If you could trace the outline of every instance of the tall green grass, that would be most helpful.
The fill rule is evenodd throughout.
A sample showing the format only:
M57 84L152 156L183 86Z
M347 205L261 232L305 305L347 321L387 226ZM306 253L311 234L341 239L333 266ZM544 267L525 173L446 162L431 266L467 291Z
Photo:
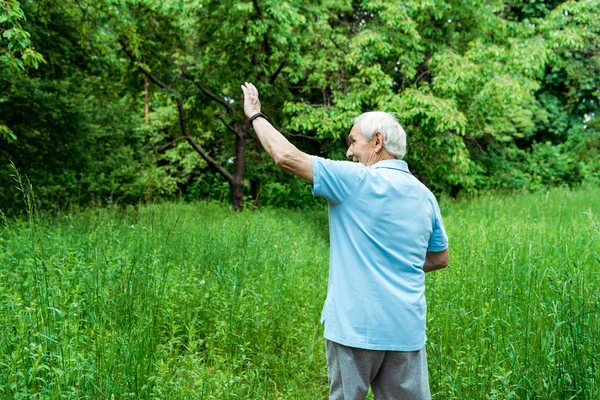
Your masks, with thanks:
M0 398L75 398L247 399L260 398L321 399L328 393L320 312L326 294L328 259L327 212L270 210L234 214L215 204L169 204L88 210L39 219L30 200L28 221L0 220ZM593 399L600 398L600 230L600 189L590 187L574 191L559 188L546 193L512 196L487 196L469 201L442 201L442 209L451 244L451 267L428 275L428 353L432 394L435 399Z
M514 196L487 196L472 202L445 205L444 209L452 248L451 268L431 277L428 283L430 372L436 398L559 399L599 399L600 393L600 233L596 222L600 216L600 189L589 187L575 192L563 189L537 194Z

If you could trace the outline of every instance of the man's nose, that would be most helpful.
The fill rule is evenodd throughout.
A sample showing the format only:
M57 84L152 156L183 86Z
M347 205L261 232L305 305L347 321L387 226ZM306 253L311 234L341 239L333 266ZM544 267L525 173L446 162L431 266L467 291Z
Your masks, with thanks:
M346 157L349 158L353 158L354 155L350 148L347 150Z

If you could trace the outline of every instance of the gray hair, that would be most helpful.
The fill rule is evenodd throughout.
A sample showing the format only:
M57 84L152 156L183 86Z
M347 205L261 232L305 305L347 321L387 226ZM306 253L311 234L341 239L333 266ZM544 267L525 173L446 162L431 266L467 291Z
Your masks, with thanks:
M360 130L364 137L370 142L375 132L379 132L383 134L384 140L383 146L389 153L394 155L399 159L403 159L406 152L406 134L394 116L390 113L376 111L374 112L365 112L355 119L354 124L359 124Z

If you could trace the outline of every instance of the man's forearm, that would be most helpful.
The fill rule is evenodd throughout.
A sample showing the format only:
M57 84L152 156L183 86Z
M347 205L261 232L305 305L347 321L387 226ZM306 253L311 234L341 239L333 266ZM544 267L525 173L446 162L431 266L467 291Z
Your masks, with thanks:
M261 105L258 96L258 92L255 86L251 83L245 82L241 87L244 94L244 112L247 118L251 119L258 114L259 116L252 120L253 127L263 147L276 163L278 167L312 183L313 182L312 159L309 155L300 151L269 123L269 122L261 113Z
M448 265L446 264L440 264L428 263L426 261L423 267L423 271L426 273L441 269L446 267Z
M262 117L258 117L253 122L253 127L263 147L278 165L286 155L299 150L290 142L278 131L271 125L269 121Z
M423 271L426 273L444 268L448 265L449 259L449 253L448 249L438 252L427 252L425 260L423 267Z

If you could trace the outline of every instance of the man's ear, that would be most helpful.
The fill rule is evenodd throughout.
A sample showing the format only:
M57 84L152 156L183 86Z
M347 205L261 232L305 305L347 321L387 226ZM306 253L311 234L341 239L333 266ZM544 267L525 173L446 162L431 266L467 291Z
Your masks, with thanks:
M381 151L384 147L383 146L383 140L384 142L383 134L380 132L378 131L374 133L375 139L374 143L375 149L376 153L377 152Z

